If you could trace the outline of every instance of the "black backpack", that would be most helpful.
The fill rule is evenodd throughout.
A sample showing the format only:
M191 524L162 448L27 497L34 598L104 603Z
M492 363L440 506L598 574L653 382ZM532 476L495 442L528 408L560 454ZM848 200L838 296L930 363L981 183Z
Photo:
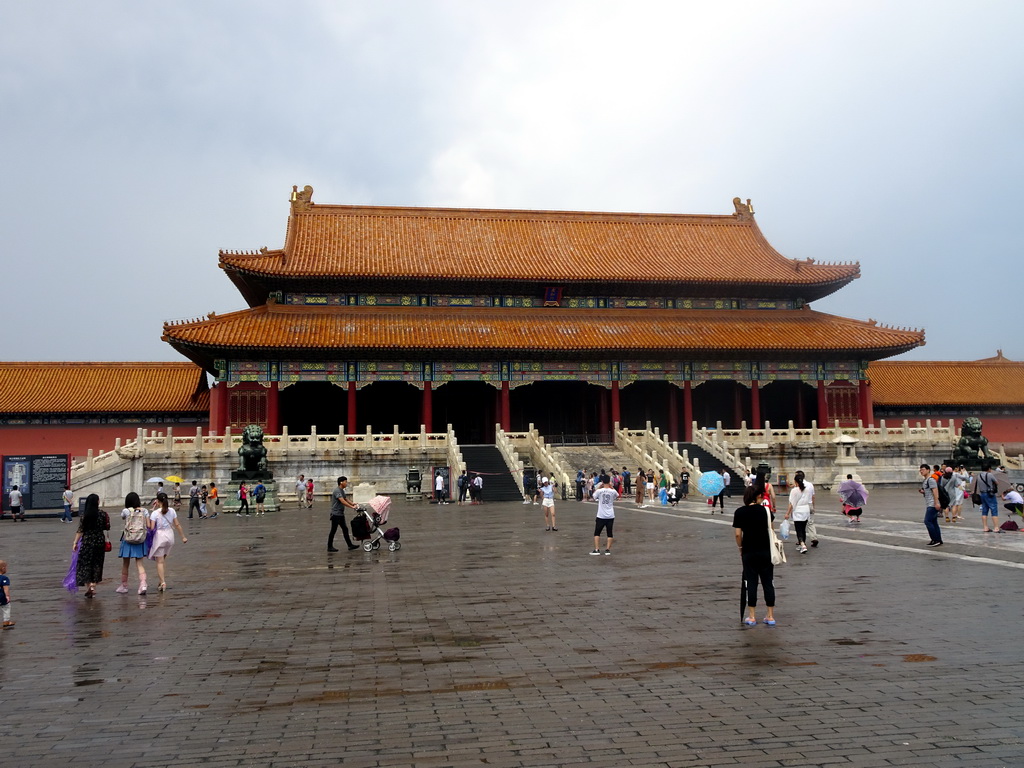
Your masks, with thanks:
M940 477L937 481L938 498L941 509L945 509L949 507L951 499L945 485L943 478Z

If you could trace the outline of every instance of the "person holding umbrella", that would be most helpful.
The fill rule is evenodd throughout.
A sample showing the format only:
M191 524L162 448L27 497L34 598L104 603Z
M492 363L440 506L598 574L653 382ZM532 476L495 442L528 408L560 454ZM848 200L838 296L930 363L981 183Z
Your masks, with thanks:
M868 492L861 482L855 480L849 473L844 481L839 485L838 494L843 504L843 512L848 518L850 524L861 523L862 509L868 497Z
M773 580L774 568L771 558L769 528L773 516L764 504L764 486L756 484L746 488L743 496L744 506L734 512L733 525L736 543L741 555L742 567L742 580L740 610L743 622L747 627L756 625L757 586L759 580L763 588L766 610L764 624L775 627L774 609L776 596Z

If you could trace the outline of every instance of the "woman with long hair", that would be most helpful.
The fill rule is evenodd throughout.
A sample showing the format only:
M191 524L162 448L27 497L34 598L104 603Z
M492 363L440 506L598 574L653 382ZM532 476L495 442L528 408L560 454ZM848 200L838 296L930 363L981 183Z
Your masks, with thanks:
M119 556L122 560L121 583L116 591L123 594L128 592L128 581L131 559L135 560L139 581L138 594L143 597L147 591L147 575L142 561L148 553L146 545L146 535L150 513L142 506L139 494L130 491L125 497L125 507L120 515L124 522L119 551Z
M99 507L99 496L91 493L87 498L79 527L74 539L72 550L78 552L76 575L76 585L87 587L85 598L94 598L96 585L102 581L106 544L106 534L109 524L107 516Z
M181 534L183 543L187 543L187 539L177 519L176 512L168 507L168 498L164 492L157 495L158 508L150 514L149 528L155 531L149 558L156 561L159 581L159 591L163 592L166 588L165 561L175 542L174 534L172 528L177 530Z
M814 490L813 485L805 480L805 472L797 471L794 476L795 485L790 493L788 510L785 516L786 519L793 519L796 530L798 551L802 554L807 553L806 538L807 525L813 510Z
M636 482L636 488L635 503L637 508L642 508L646 491L646 484L647 478L642 468L638 468Z

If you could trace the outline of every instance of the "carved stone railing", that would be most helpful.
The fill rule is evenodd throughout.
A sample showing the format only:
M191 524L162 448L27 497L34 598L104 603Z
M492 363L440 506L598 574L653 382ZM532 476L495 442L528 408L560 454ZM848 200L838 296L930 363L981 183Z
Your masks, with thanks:
M701 474L699 459L695 457L691 458L685 448L681 453L676 442L668 442L662 436L658 428L651 428L651 423L647 421L647 430L634 430L622 429L616 424L614 428L614 438L616 447L640 466L658 471L664 471L672 477L677 478L685 470L691 473L691 483L694 488Z
M518 451L516 451L515 446L501 426L497 423L495 433L495 443L502 455L520 492L525 498L526 494L523 479L524 462L520 459Z
M561 485L564 494L574 487L568 467L560 455L546 444L539 432L531 423L528 430L524 432L503 432L504 436L514 448L518 455L525 455L529 457L533 465ZM520 470L520 483L522 474Z
M300 457L343 457L349 453L359 452L382 455L396 453L402 450L440 450L446 453L450 465L460 471L465 468L454 434L449 424L446 432L428 434L422 426L419 433L400 433L397 426L390 433L375 433L369 426L365 433L347 433L340 429L337 434L318 434L314 428L309 434L291 435L285 427L279 435L264 435L264 443L269 461ZM71 466L72 475L110 468L135 459L167 460L176 459L186 462L201 460L236 457L242 444L242 434L233 434L229 427L223 435L205 434L199 427L194 435L178 436L169 427L165 433L139 429L136 438L122 444L120 438L116 439L114 450L96 454L90 449L85 460Z
M817 422L812 420L810 428L797 429L790 420L787 427L774 430L768 421L763 429L748 429L744 421L739 429L723 429L719 421L714 428L700 427L694 421L692 431L694 443L707 450L712 443L741 445L756 444L816 444L829 445L842 435L853 437L864 443L922 442L927 443L947 442L953 444L959 436L952 420L944 427L939 419L933 427L932 420L926 420L923 425L918 421L912 427L906 419L897 427L888 427L883 419L876 425L865 426L859 420L857 426L841 427L837 420L832 427L818 427Z

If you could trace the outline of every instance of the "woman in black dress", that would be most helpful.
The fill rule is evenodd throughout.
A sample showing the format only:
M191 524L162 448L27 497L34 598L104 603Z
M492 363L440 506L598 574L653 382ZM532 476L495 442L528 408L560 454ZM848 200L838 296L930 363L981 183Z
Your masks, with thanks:
M109 530L109 518L99 507L99 496L91 493L86 500L85 506L75 538L72 549L78 551L78 557L76 573L76 584L88 587L84 597L91 598L95 595L95 586L102 581L106 542L106 530Z

